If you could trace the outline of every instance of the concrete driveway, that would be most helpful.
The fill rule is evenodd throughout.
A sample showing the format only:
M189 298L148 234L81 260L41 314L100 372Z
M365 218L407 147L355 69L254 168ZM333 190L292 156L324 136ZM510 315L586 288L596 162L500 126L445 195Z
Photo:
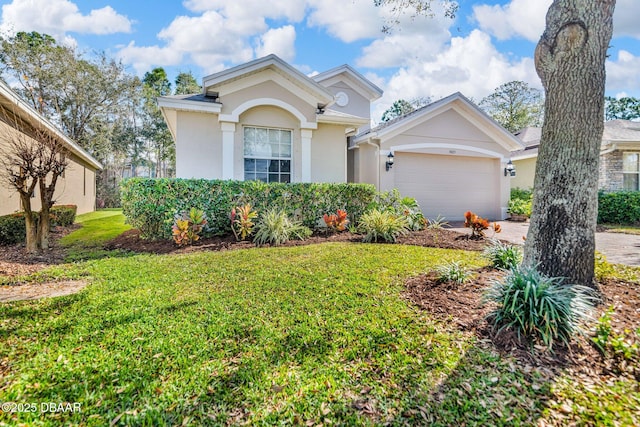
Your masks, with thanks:
M640 266L640 235L636 235L606 232L596 232L596 249L604 255L609 262L634 266ZM502 232L494 236L500 239L522 245L524 244L524 238L527 234L529 226L529 222L523 223L520 222L498 221L502 228ZM464 227L462 223L452 223L452 229L462 233L470 233L469 229ZM488 231L487 235L491 236L492 232Z

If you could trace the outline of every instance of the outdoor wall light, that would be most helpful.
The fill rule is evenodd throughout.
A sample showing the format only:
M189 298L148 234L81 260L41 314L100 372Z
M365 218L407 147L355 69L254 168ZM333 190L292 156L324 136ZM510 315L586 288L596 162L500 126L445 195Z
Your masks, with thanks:
M509 160L504 170L504 176L516 177L516 172L515 167L513 164L511 160Z
M390 153L387 156L386 167L386 171L389 171L392 167L394 163L394 156L392 152L388 152Z

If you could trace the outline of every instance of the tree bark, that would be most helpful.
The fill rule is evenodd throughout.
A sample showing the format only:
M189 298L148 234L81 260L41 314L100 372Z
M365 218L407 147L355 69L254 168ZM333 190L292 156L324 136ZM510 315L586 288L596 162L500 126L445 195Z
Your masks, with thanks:
M598 166L603 129L606 54L612 34L612 22L615 0L554 0L547 14L546 28L536 48L535 65L545 90L545 115L535 174L533 207L530 227L525 246L525 265L535 266L546 275L565 278L567 283L586 285L597 289L594 279L595 232L597 216Z
M29 254L33 254L37 253L38 249L37 240L37 233L36 224L33 218L33 214L31 208L30 195L21 193L20 196L23 209L25 217L26 241L26 249Z

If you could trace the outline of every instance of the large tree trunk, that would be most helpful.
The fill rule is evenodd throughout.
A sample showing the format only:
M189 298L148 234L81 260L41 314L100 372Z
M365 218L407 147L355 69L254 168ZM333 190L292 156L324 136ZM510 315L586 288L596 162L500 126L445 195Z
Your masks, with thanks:
M594 281L595 230L597 217L598 166L603 129L606 54L612 34L612 22L615 0L555 0L548 11L546 27L535 53L536 68L546 92L544 121L535 175L533 208L530 227L525 246L525 264L534 266L547 275L566 278L568 283L597 287Z

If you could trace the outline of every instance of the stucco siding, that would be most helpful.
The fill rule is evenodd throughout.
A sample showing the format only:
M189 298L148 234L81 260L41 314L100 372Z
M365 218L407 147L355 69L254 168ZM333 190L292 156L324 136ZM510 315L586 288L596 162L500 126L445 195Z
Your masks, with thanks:
M349 101L346 106L342 107L334 103L330 108L340 112L361 117L369 118L371 109L369 100L362 96L347 83L343 81L338 81L326 87L335 95L339 92L344 92L349 97Z
M177 178L200 178L211 179L220 178L222 171L222 148L221 143L222 133L216 115L193 112L178 111L177 115L176 174Z
M354 181L360 183L367 183L375 185L377 188L379 185L378 177L379 165L379 156L377 147L369 144L360 144L357 149L354 150L354 162L355 166L354 173Z
M69 204L76 205L78 209L76 213L80 214L95 211L95 205L96 192L95 183L95 170L83 162L77 157L71 154L69 164L65 171L64 176L59 178L56 185L56 190L54 194L54 204L58 205ZM14 191L4 183L0 189L0 215L4 215L20 211L22 210L18 193ZM41 206L39 192L36 188L34 195L31 199L31 208L35 211L40 210Z
M511 188L529 189L533 188L535 173L536 161L536 157L526 159L518 160L513 160L513 164L515 168L516 172L516 176L511 178L510 181Z
M313 134L311 146L311 182L324 182L339 183L346 182L347 178L346 173L347 159L345 130L345 126L321 124Z
M220 89L220 98L223 104L222 110L222 114L230 114L241 105L247 102L263 98L276 99L290 105L303 114L307 121L311 122L315 122L316 118L316 109L317 105L312 104L291 92L275 81L269 80L261 81L252 86L234 90L232 86L227 88L223 85ZM262 80L270 78L276 79L279 75L272 71L266 70L260 77ZM227 93L229 89L233 90Z

